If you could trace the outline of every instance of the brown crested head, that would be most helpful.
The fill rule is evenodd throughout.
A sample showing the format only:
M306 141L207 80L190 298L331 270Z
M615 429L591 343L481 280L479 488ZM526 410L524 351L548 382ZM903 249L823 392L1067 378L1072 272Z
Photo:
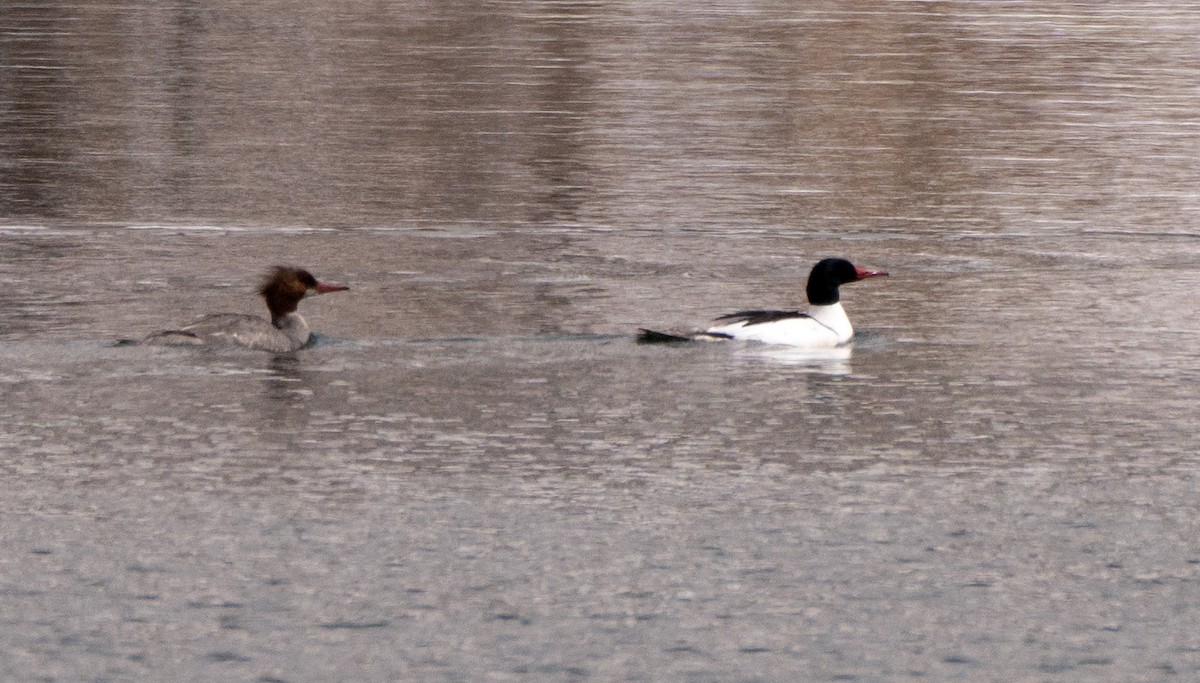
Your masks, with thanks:
M263 296L274 320L296 311L299 301L310 293L317 294L348 290L347 286L322 283L306 270L290 266L276 266L267 274L258 292Z

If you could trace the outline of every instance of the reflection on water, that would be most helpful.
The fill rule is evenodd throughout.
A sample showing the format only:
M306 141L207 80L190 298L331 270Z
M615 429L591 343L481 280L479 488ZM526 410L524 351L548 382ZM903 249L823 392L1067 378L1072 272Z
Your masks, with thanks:
M848 346L831 349L808 349L792 347L752 344L747 344L736 352L741 357L767 361L781 365L802 368L831 375L847 375L851 373L850 363L852 348Z
M1197 208L1188 184L1197 172L1193 40L1200 18L1191 9L1153 2L1110 7L1078 2L897 3L881 1L853 5L725 2L685 7L491 1L468 6L265 3L134 5L12 5L0 10L4 33L5 108L0 116L5 168L0 194L6 217L93 221L339 226L392 226L470 222L668 229L770 226L771 230L898 226L993 230L1070 226L1172 230Z
M1195 475L1200 242L1196 241L1200 14L1181 3L989 2L530 2L426 3L182 2L0 4L0 532L6 555L0 679L359 680L978 680L1195 678L1200 626ZM890 270L885 286L842 292L857 344L828 356L738 343L644 348L630 339L637 326L680 327L735 309L802 307L804 275L818 258L838 255ZM304 304L320 343L291 356L110 345L219 310L262 314L253 286L271 263L308 265L354 287L343 297Z

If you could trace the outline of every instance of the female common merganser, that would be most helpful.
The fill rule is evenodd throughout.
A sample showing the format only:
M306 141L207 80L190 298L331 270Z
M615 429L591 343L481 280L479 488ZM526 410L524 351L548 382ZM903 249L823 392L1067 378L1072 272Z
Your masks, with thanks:
M764 310L743 311L722 316L716 319L720 324L703 331L687 335L673 334L640 329L637 339L640 343L665 343L698 340L746 340L808 348L834 348L847 344L853 338L853 329L840 302L839 285L879 276L887 276L887 272L858 268L845 259L832 258L819 261L813 268L807 281L806 292L810 307L808 312Z
M310 338L310 331L305 319L297 312L298 302L306 296L349 290L348 286L322 283L306 270L287 266L276 266L270 272L258 290L271 314L270 322L256 316L232 313L210 314L181 329L156 332L146 338L145 343L173 345L212 345L227 344L278 353L285 353L299 350L307 344Z

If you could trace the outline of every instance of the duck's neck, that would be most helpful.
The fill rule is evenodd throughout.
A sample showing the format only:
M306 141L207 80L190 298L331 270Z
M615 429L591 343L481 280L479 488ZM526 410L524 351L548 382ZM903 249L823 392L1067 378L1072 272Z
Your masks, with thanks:
M296 311L291 312L272 316L272 324L292 342L294 350L302 348L310 339L310 329L303 317Z
M853 338L853 328L845 311L840 303L810 306L807 313L810 317L837 334L839 344L844 344Z
M291 296L277 288L272 288L263 292L264 299L271 316L272 325L288 338L294 351L301 348L309 341L310 330L305 320L297 311L299 297Z

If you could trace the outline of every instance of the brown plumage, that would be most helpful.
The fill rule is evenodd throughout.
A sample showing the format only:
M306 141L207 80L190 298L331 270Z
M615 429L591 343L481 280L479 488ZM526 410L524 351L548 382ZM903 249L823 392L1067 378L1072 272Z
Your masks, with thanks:
M143 342L150 344L183 345L233 345L279 353L295 351L305 346L310 338L309 326L297 310L299 302L306 296L348 290L347 286L320 282L307 270L290 266L275 266L267 275L257 291L263 297L271 316L270 322L252 315L225 313L208 315L183 328L152 333Z

